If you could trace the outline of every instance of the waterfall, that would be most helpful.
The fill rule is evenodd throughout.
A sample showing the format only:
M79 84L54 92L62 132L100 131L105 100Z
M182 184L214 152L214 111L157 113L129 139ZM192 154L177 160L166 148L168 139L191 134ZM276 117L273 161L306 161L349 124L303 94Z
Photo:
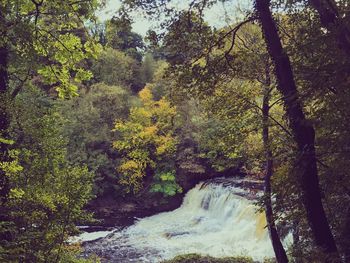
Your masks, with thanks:
M254 202L243 197L246 190L214 184L205 184L201 183L189 191L184 198L182 205L174 211L161 213L156 215L138 220L135 224L121 231L117 231L103 240L101 246L109 248L109 253L114 253L113 259L119 258L123 262L158 262L164 259L169 259L181 254L194 253L216 257L237 256L249 256L258 261L263 261L264 258L270 258L274 256L273 251L266 227L265 214L257 212Z

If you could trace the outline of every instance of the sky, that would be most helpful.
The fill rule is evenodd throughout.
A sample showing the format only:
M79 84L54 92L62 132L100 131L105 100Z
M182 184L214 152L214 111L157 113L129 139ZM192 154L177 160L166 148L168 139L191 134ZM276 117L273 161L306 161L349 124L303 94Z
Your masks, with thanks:
M231 14L237 14L237 9L246 7L248 4L248 0L235 0L228 3L219 2L211 8L205 12L205 20L212 26L218 28L226 26L236 19L235 15ZM156 26L156 23L149 20L139 13L134 13L132 17L134 21L133 27L133 31L145 37L147 31L152 28ZM117 12L121 5L120 0L107 0L105 8L104 8L98 12L98 16L102 22L111 18ZM174 8L183 8L187 6L188 0L174 0Z

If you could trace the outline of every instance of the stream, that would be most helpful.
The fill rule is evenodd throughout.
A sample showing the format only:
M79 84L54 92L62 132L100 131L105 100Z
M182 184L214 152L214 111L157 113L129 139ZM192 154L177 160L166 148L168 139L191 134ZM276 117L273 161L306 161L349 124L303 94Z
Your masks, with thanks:
M123 229L115 229L111 231L102 231L91 233L83 233L86 237L80 237L80 241L97 240L84 243L85 255L96 254L102 258L102 262L159 262L165 259L170 259L180 254L195 253L216 257L239 256L250 256L255 260L261 262L266 258L275 257L266 228L266 219L264 213L258 213L253 199L260 193L252 193L249 189L245 189L226 182L217 181L206 183L199 183L185 195L182 205L178 209L137 220L133 225Z

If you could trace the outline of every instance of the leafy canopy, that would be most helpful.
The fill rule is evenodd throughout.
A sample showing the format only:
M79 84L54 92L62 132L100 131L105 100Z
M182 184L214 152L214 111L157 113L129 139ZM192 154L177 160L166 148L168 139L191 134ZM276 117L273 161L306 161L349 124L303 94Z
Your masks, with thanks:
M149 169L153 170L156 169L159 163L172 156L176 150L177 140L173 130L173 124L176 113L176 108L169 103L164 97L158 101L153 100L153 96L150 87L147 86L139 92L139 97L143 106L131 108L130 114L127 121L117 120L114 130L121 134L121 139L114 141L113 147L122 152L124 156L117 170L121 173L120 183L126 186L128 191L133 190L135 193L142 189L142 182L143 178L150 174Z

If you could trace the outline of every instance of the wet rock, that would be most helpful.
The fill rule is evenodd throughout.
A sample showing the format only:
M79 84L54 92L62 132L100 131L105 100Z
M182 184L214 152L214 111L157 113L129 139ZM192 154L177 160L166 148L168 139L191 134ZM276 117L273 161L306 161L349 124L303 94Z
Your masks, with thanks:
M189 231L185 231L183 232L179 232L169 233L165 233L165 237L169 239L173 237L185 235L191 234L190 233Z

